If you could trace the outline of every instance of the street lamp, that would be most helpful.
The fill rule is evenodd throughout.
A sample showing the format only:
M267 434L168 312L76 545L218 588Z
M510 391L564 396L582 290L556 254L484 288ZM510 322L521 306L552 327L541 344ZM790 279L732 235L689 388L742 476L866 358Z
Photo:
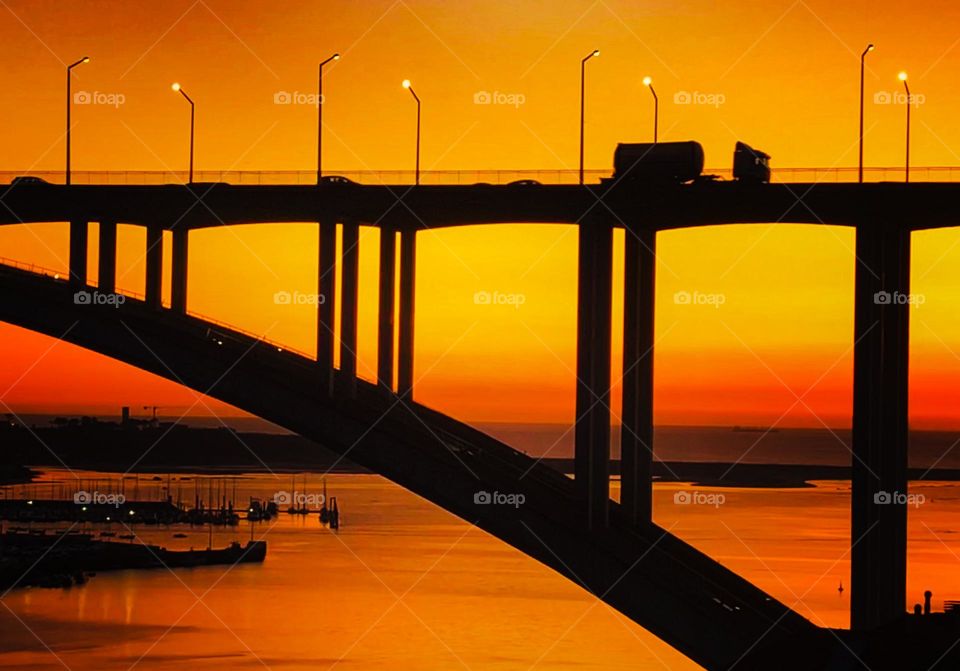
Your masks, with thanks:
M910 153L910 126L911 104L911 95L908 83L908 77L906 72L903 71L898 74L898 78L903 82L906 94L906 142L905 165L905 181L909 183Z
M417 103L417 119L416 142L416 157L415 180L415 184L419 186L420 172L420 146L421 124L421 102L414 90L409 79L405 79L402 83L403 88L408 89Z
M580 140L579 163L579 182L582 186L584 182L584 118L585 66L586 62L592 58L600 55L600 51L597 48L581 60L580 85Z
M71 182L71 109L72 105L71 92L71 74L73 69L79 65L88 63L91 59L87 56L84 57L71 64L67 67L66 84L66 157L65 182L68 186Z
M873 44L868 44L862 53L860 59L860 87L859 110L859 158L858 179L861 184L863 181L863 147L864 125L864 82L865 56L876 48Z
M189 103L191 108L190 123L189 177L188 183L193 184L194 166L194 141L195 119L195 105L193 100L188 96L179 83L173 83L170 88L175 92L179 92Z
M645 76L642 81L645 86L648 87L654 99L654 143L658 143L658 111L659 103L657 95L652 85L652 78L649 76Z
M335 53L319 64L318 73L318 125L317 148L317 183L321 183L322 173L322 113L324 102L322 88L323 66L332 61L336 61L340 59L340 53Z

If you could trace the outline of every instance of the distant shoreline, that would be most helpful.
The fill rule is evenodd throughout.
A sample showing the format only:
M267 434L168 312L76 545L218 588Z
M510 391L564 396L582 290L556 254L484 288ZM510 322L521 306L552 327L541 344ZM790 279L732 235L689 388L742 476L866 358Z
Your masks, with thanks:
M652 469L654 481L662 483L684 483L693 486L725 488L811 488L816 481L851 481L851 468L842 466L762 464L755 463L655 461ZM129 471L142 475L182 474L187 473L211 476L221 476L274 473L285 476L296 473L349 475L368 474L373 472L347 461L327 468L317 464L305 466L293 463L272 465L268 468L246 464L211 467L151 465ZM908 470L908 481L960 481L960 469L929 469L913 468ZM29 483L35 480L42 470L63 468L53 465L39 465L23 468L18 480L9 480L6 473L0 473L0 484L4 485ZM102 463L78 465L77 470L92 471L115 474L126 472L125 468L115 464ZM572 459L545 458L540 462L565 474L572 474L574 463ZM611 476L620 476L620 460L611 460Z

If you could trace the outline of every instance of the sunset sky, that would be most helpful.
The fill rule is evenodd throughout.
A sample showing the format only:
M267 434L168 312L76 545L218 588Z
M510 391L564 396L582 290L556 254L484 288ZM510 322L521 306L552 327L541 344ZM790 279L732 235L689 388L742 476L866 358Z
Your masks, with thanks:
M317 63L338 50L344 57L324 70L325 171L410 169L416 105L399 83L409 77L423 102L423 169L573 169L577 166L579 59L597 47L602 55L587 65L586 168L609 169L616 142L650 140L653 106L641 77L651 75L660 98L660 140L700 140L710 167L728 168L735 140L743 140L772 154L775 167L856 167L859 55L869 41L878 46L868 57L865 161L868 166L903 165L904 106L884 103L884 94L902 91L896 72L908 70L912 92L924 97L913 113L912 165L960 167L960 129L957 125L960 5L919 0L904 14L902 2L755 1L729 6L713 0L486 3L474 1L255 2L210 0L128 3L7 0L0 7L0 56L4 60L1 170L25 173L64 167L64 65L89 54L93 61L74 70L74 90L122 97L122 104L74 105L73 170L184 170L187 158L188 105L169 86L178 80L197 103L197 170L313 170L317 109L307 104L275 104L277 93L314 93ZM775 424L783 426L847 426L851 412L854 255L853 231L829 227L753 225L659 234L655 420L661 424ZM416 399L463 420L565 422L573 420L577 240L574 227L520 226L457 228L418 235ZM274 305L275 291L316 291L316 226L305 224L209 230L191 233L189 309L312 353L316 315L310 307ZM1 324L0 401L14 411L114 412L121 405L163 405L162 415L240 412L95 354ZM950 230L914 234L913 290L925 299L911 314L911 419L915 427L955 427L960 419L960 302L960 232ZM68 254L65 224L0 229L0 256L65 271ZM370 378L375 365L376 230L364 229L361 238L361 373ZM120 288L143 291L143 230L120 228ZM473 294L484 291L522 296L522 305L476 305ZM521 105L474 104L481 90L523 96ZM714 304L680 305L673 296L682 291L715 297ZM615 276L616 328L620 325L622 272ZM679 104L685 93L712 104ZM623 232L616 236L616 259L622 264ZM620 376L619 345L615 343L614 380Z

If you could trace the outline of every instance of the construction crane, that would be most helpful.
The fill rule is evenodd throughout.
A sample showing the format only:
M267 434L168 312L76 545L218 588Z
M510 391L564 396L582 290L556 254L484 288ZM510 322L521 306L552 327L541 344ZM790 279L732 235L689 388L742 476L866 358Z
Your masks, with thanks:
M156 422L157 420L157 410L164 408L161 406L152 406L144 405L141 409L148 410L152 410L152 416L151 421Z

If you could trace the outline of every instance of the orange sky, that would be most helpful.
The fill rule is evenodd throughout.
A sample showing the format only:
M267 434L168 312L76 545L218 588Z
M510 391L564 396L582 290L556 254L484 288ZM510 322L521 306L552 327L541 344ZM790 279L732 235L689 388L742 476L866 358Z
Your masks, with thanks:
M602 57L588 64L587 168L608 168L615 143L649 139L652 103L639 79L650 73L661 99L661 139L698 139L705 147L708 166L727 167L735 140L742 139L772 154L775 166L856 166L858 53L869 40L879 45L867 62L867 165L902 164L903 106L874 104L874 94L900 90L896 72L908 69L913 92L926 96L914 116L913 165L960 165L960 130L953 121L960 102L953 75L960 63L956 26L960 7L946 2L914 2L909 13L893 2L626 2L285 2L70 3L8 0L0 11L0 55L4 58L3 169L22 171L63 169L63 65L89 53L93 61L75 70L74 90L124 95L124 104L74 106L74 170L184 169L188 108L168 85L179 80L197 103L197 169L312 170L315 153L315 107L273 104L277 91L313 93L317 61L338 50L344 57L325 72L325 165L329 171L411 168L415 105L398 83L409 76L424 103L423 168L575 168L577 161L578 60L596 46ZM659 423L745 423L818 426L849 424L852 362L853 233L837 228L751 226L662 233L659 237L656 385L656 416ZM462 419L569 422L573 417L576 235L573 227L519 226L462 229L420 234L416 374L419 400ZM315 318L309 307L276 306L271 297L278 290L311 292L316 270L316 234L312 226L213 229L191 234L189 308L310 352ZM45 410L102 411L124 404L166 406L166 414L236 412L125 366L10 326L0 326L6 354L0 362L0 400L18 412ZM915 426L956 425L960 340L956 309L960 234L952 230L914 235L914 290L927 298L912 314L911 413ZM0 255L65 270L67 243L65 225L0 229ZM361 242L361 370L369 377L375 363L376 231L364 230ZM120 287L143 291L142 231L121 227ZM521 294L520 307L475 305L477 291ZM475 105L477 91L521 94L523 105ZM677 305L673 296L680 291L722 295L723 305ZM679 92L713 95L720 105L676 105Z

